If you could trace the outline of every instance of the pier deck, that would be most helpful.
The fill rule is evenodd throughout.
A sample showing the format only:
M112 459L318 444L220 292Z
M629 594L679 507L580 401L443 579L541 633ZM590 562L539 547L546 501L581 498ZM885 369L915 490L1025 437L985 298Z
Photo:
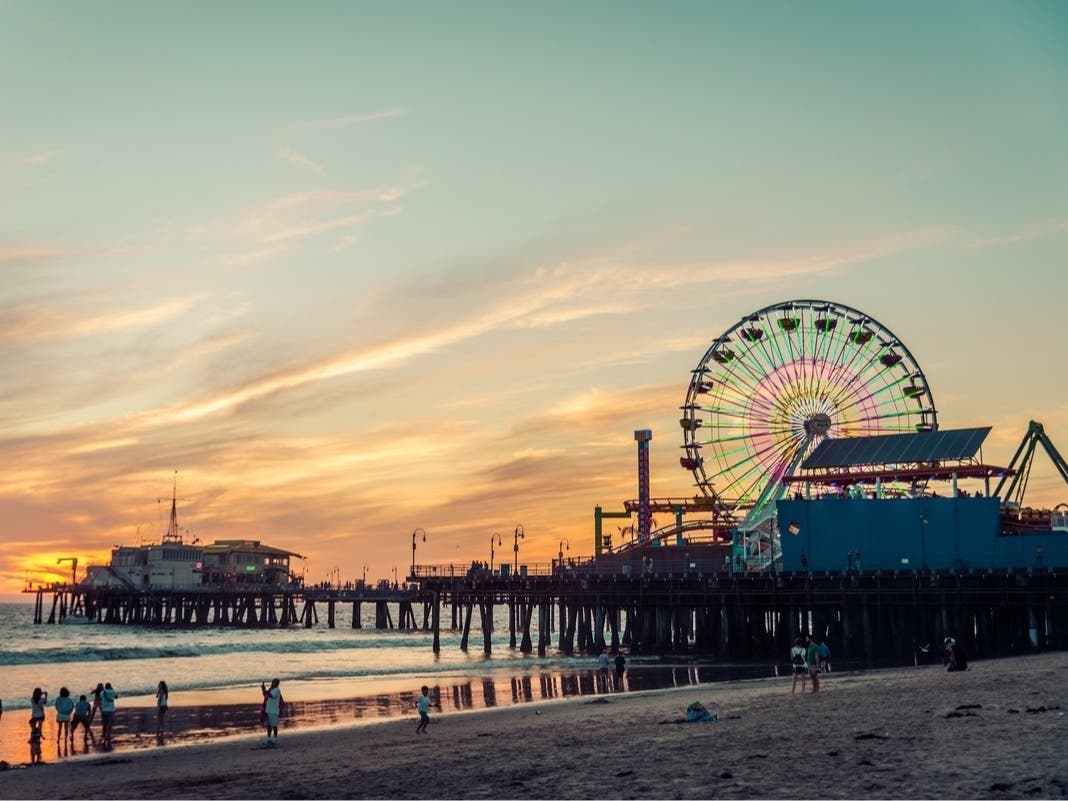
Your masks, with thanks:
M101 623L184 627L207 626L335 626L338 604L352 605L351 626L360 628L362 604L375 604L375 628L421 630L432 634L432 647L438 652L442 628L460 633L460 649L471 647L472 628L481 634L481 649L489 655L495 644L494 611L502 605L508 613L507 647L524 651L595 654L603 648L649 654L697 654L732 660L776 660L784 657L795 637L809 632L827 641L835 658L906 662L922 648L940 650L943 639L953 635L971 656L997 656L1034 650L1068 648L1068 569L952 572L864 571L747 574L690 572L601 575L591 570L505 576L475 569L462 576L419 565L406 587L395 590L297 589L131 591L60 586L36 589L35 623L57 623L76 615Z

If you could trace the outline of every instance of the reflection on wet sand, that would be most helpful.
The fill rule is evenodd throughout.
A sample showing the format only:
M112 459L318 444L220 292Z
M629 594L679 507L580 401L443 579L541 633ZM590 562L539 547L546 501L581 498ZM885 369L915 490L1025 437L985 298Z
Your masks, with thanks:
M732 666L691 664L630 663L623 677L598 670L595 664L589 670L567 671L533 670L524 674L495 677L442 677L430 687L433 707L442 714L572 697L692 685L720 680L767 676L770 670L768 665ZM138 749L202 742L237 735L253 735L260 732L261 697L251 692L247 703L181 706L180 694L174 692L163 737L156 737L156 711L154 707L120 707L115 714L112 746L107 745L91 731L85 736L56 740L54 719L46 719L41 746L43 761L81 757L104 751ZM416 717L417 681L410 691L303 701L299 699L299 682L290 682L286 690L287 710L280 723L283 736L286 729L308 728L403 717Z

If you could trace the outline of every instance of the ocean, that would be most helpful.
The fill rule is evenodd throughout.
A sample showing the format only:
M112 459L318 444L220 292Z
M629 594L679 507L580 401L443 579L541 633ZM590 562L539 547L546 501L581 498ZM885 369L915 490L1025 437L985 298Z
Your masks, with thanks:
M0 759L13 764L29 762L28 725L30 697L35 686L48 691L50 705L65 686L76 700L102 682L110 682L119 694L113 750L190 744L226 737L259 735L260 683L279 677L287 707L281 730L336 725L415 716L414 705L422 684L430 686L434 713L447 714L569 697L700 684L720 680L774 675L772 664L724 664L683 657L665 658L627 656L627 670L622 680L598 671L596 657L549 652L544 658L508 648L507 607L497 607L492 655L483 655L481 633L473 633L466 653L460 650L459 631L442 630L439 655L432 652L432 634L420 631L376 630L372 605L361 629L353 629L344 604L339 606L334 630L321 623L311 628L206 628L184 629L98 624L72 625L33 624L33 603L0 604ZM56 743L55 711L49 707L43 732L43 761L84 757L102 750L100 742L84 742L80 731L73 746ZM159 680L167 681L170 697L164 742L156 743L155 693ZM94 723L94 739L99 740L99 716Z

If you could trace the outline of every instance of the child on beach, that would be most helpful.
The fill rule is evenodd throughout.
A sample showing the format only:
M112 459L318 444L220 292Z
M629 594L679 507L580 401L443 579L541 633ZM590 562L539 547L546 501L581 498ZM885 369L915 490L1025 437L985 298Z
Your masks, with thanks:
M30 746L30 761L31 765L42 764L42 742L43 736L40 729L32 729L28 742Z
M278 724L281 712L282 698L279 679L274 677L269 688L261 681L261 689L264 699L263 711L265 715L265 720L267 736L265 744L269 746L277 746Z
M47 693L38 687L33 690L31 698L31 711L30 724L31 732L41 730L45 716L45 706L47 703Z
M420 720L415 733L427 733L426 728L430 721L429 714L430 702L428 685L421 686L421 695L418 697L416 705L420 716Z
M62 687L59 695L54 704L56 710L57 732L57 739L61 740L74 735L70 727L71 715L75 707L75 703L71 697L68 688Z

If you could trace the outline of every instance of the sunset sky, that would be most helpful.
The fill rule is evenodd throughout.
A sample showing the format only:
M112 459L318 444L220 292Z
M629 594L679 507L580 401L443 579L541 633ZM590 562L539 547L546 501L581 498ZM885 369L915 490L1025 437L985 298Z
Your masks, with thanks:
M157 539L166 528L175 469L180 523L190 538L253 538L307 555L308 581L406 573L414 528L425 528L419 563L488 560L493 532L510 560L515 526L523 525L520 561L549 562L566 537L572 557L592 553L594 505L615 509L636 494L634 428L652 428L652 494L693 495L693 475L679 468L679 412L690 375L712 340L753 310L794 298L823 298L863 310L897 334L927 373L942 428L993 425L983 460L1007 465L1032 418L1068 453L1068 370L1063 353L1068 312L1068 4L1060 2L746 3L276 3L0 2L0 594L70 571L57 557L104 562L112 545ZM1032 506L1068 501L1068 489L1040 453L1027 490Z

